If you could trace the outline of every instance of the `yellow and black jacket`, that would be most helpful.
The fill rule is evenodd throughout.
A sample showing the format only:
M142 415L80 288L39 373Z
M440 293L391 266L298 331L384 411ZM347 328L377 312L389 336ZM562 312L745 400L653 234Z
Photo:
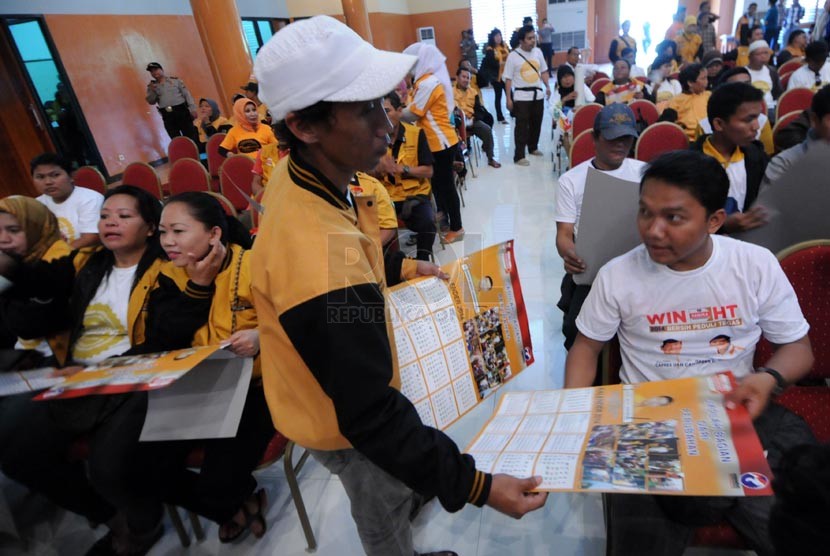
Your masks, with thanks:
M253 295L259 318L264 387L275 427L298 444L318 450L356 449L368 459L422 495L436 495L447 510L456 511L469 502L482 506L489 494L491 476L476 470L472 456L462 455L451 439L441 432L423 425L413 405L399 392L400 382L384 299L388 276L409 278L414 261L407 261L402 273L400 257L384 263L377 243L378 225L373 199L356 197L352 207L347 196L318 171L293 153L276 167L265 196L266 210L252 255Z
M401 122L396 136L388 151L389 155L401 166L417 167L423 165L433 165L433 156L430 150L425 134L421 128L412 124ZM384 175L382 181L394 202L401 202L418 195L429 196L431 192L431 183L429 179L400 175Z

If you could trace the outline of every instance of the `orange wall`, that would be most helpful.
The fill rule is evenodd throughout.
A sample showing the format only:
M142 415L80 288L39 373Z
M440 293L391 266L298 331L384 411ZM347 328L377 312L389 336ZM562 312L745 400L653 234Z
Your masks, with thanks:
M121 173L127 164L134 161L150 162L165 157L169 140L158 111L144 100L146 85L150 78L144 67L151 61L159 61L169 75L179 76L184 80L196 101L201 96L218 99L218 93L199 34L192 16L155 15L151 16L85 15L46 15L46 22L108 172L112 175ZM121 154L126 160L118 160Z
M374 46L380 49L392 51L400 52L416 40L416 35L411 20L411 16L407 14L377 13L369 13L370 28L371 28Z
M594 13L590 9L591 5L589 1L588 17L590 22L596 14L596 26L594 39L591 43L592 45L594 61L597 63L609 63L608 52L611 42L619 33L619 16L620 0L597 0L594 4ZM590 23L588 31L590 32Z
M470 8L460 9L409 15L411 19L410 43L415 42L416 28L431 26L435 27L436 45L447 58L447 68L452 77L461 59L460 44L462 30L472 28L472 17Z

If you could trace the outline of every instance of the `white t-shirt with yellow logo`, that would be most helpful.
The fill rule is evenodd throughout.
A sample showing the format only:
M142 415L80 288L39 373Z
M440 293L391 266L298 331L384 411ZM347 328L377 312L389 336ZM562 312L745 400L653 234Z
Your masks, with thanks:
M57 217L61 233L65 241L70 243L80 238L81 234L88 233L98 233L98 223L104 198L100 193L83 187L76 186L68 198L63 203L57 203L50 197L44 194L37 197L37 200L46 206Z
M543 100L545 96L545 87L540 75L549 69L540 48L534 48L530 53L519 49L510 52L506 62L502 78L512 80L513 89L531 88L537 88L535 100ZM534 97L534 91L526 90L514 90L513 99L517 101L532 101Z
M764 101L768 110L774 108L776 103L773 98L772 91L773 83L769 67L765 65L759 70L753 70L748 66L745 68L749 71L752 85L764 93Z
M73 361L87 365L97 363L112 356L120 355L131 348L127 319L129 300L132 286L138 265L126 268L113 268L108 276L103 279L87 308L83 320L83 332L73 346Z

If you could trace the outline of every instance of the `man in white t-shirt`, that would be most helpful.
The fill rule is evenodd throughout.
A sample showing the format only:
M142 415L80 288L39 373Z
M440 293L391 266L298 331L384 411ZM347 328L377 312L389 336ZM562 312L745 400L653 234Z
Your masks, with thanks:
M518 32L519 44L517 48L510 52L506 61L503 76L505 87L507 108L516 118L514 133L514 163L523 166L528 166L529 162L525 157L526 149L530 154L541 156L538 146L544 112L544 100L551 95L547 65L541 50L535 47L536 35L532 24L521 28Z
M772 53L767 42L763 40L759 40L750 44L749 49L749 63L746 68L749 71L752 85L761 90L764 94L764 100L767 110L771 113L781 92L780 80L777 71L769 63Z
M622 359L621 379L625 384L707 375L730 370L738 381L738 387L727 395L727 404L743 404L751 416L774 470L783 449L781 420L805 427L802 421L770 400L788 385L797 382L808 373L814 361L806 323L795 294L774 255L764 248L715 234L726 219L725 203L730 181L718 161L695 151L675 151L659 157L644 170L637 223L644 244L602 266L577 320L579 334L567 357L565 388L591 386L596 372L596 360L606 342L618 336ZM668 497L613 494L608 497L610 554L666 555L682 554L696 525L729 520L759 555L773 554L766 525L772 500L768 498L742 498ZM763 367L753 368L754 349L762 334L776 349Z
M98 223L103 197L100 193L86 188L76 186L72 181L70 164L62 156L52 153L44 153L34 158L30 164L34 186L40 194L36 199L52 211L57 218L63 239L74 249L99 244Z
M586 180L589 168L594 168L618 178L639 183L644 163L627 157L637 136L636 121L632 110L625 104L616 103L604 107L595 118L593 134L596 156L592 159L576 166L561 176L558 183L555 216L557 228L556 244L558 253L564 260L566 274L561 285L562 295L557 307L564 311L563 328L566 349L571 348L577 332L575 322L581 306L590 289L589 285L575 285L573 275L586 271L585 263L575 253L575 242L578 229Z
M790 90L796 88L806 88L817 91L827 84L830 84L830 63L827 62L828 52L828 44L823 41L816 41L807 45L805 52L805 60L806 64L796 70L791 74L787 89Z

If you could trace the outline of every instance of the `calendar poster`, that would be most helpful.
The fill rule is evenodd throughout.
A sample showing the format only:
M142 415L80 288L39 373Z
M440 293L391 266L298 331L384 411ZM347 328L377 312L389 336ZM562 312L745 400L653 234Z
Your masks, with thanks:
M442 268L450 275L449 281L433 277L412 281L390 288L387 299L387 306L393 334L393 350L397 360L402 393L412 401L425 424L443 430L453 423L534 361L528 322L511 240L468 255Z
M772 496L770 470L748 413L743 406L727 410L724 404L724 394L732 390L736 382L729 372L716 375L646 383L551 391L509 392L502 396L493 415L466 450L474 457L478 470L524 477L538 475L544 478L539 490L613 492L674 495L727 496Z

